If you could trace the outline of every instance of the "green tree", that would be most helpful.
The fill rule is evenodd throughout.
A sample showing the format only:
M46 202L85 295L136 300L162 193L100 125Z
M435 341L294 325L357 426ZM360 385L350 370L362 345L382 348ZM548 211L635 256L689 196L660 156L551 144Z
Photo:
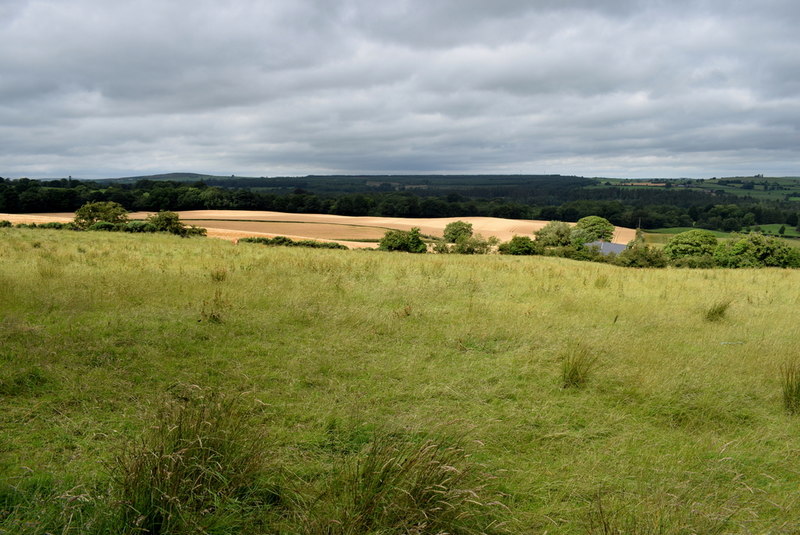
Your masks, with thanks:
M686 257L696 257L709 256L713 255L718 245L718 241L715 235L711 231L695 229L677 234L670 239L665 246L663 251L668 258L673 260Z
M740 236L719 244L714 253L714 261L721 267L741 268L752 267L790 267L795 268L800 267L800 252L796 249L791 247L779 238L766 236L756 233L751 233L746 235Z
M87 229L98 222L106 222L115 225L127 222L127 211L121 204L111 201L97 202L86 203L77 210L75 214L74 223L79 229Z
M571 226L565 222L557 221L551 221L535 233L536 241L543 247L557 247L570 245L571 241Z
M589 242L598 240L609 241L612 239L615 229L614 225L604 218L599 216L589 216L579 219L574 228L575 231L584 231L586 236L590 237Z
M389 251L403 251L413 253L426 253L427 247L420 235L420 229L414 226L410 231L394 230L387 231L381 239L379 243L379 249Z
M460 239L473 237L473 225L470 223L458 220L447 224L444 230L444 239L449 243L457 243Z

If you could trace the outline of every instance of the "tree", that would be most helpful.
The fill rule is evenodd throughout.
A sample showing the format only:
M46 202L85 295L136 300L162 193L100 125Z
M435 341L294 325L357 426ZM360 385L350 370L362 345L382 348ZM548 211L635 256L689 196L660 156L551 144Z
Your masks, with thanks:
M537 242L543 247L552 247L565 246L571 244L571 226L565 222L557 221L551 221L535 233Z
M77 227L85 230L96 223L101 221L115 225L127 222L127 211L121 204L111 201L97 202L86 203L77 210L75 214L74 223Z
M473 225L470 223L458 220L447 224L444 230L444 239L449 243L457 243L459 239L472 237L473 233Z
M584 231L586 236L591 237L588 242L600 240L605 241L610 241L613 236L615 228L607 219L599 216L589 216L579 219L574 228L575 231Z
M379 249L389 251L403 251L413 253L426 253L427 247L420 235L420 229L414 226L410 231L394 230L387 231L381 239L379 243Z
M695 229L677 234L671 238L665 246L663 251L666 256L672 260L687 257L694 257L709 256L713 255L718 245L718 241L715 235L711 231Z
M791 247L778 238L765 236L757 233L750 233L719 244L714 253L714 261L721 267L741 268L752 267L790 267L795 268L800 267L800 252L796 249Z

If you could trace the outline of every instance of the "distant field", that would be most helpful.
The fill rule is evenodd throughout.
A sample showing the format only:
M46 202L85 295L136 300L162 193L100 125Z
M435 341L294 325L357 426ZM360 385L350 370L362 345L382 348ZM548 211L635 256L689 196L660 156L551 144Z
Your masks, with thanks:
M387 229L409 230L413 227L419 227L423 235L442 236L447 223L460 220L472 223L474 232L486 238L494 236L503 241L508 241L515 235L531 235L548 221L502 219L485 217L429 218L354 217L323 214L303 214L257 211L219 210L178 211L183 221L207 228L209 236L232 240L249 236L266 236L285 235L293 238L337 241L353 248L374 246ZM18 222L70 221L74 215L70 213L52 213L48 214L0 214L0 218ZM635 238L635 230L617 226L612 242L626 244ZM149 212L135 212L130 214L131 219L145 219Z

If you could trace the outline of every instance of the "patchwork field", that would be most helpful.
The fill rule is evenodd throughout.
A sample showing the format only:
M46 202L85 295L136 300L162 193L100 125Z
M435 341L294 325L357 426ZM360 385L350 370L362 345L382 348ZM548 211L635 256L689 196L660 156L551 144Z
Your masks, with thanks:
M387 229L409 230L413 227L419 227L424 235L441 236L447 224L454 221L465 221L473 224L474 232L487 237L494 236L506 242L516 235L530 235L545 225L548 221L520 220L480 217L442 218L427 219L341 216L322 214L298 214L275 212L224 210L199 210L178 212L182 220L206 228L209 236L232 240L249 236L272 236L281 235L298 239L314 239L336 241L352 248L374 247L377 242ZM69 213L48 214L0 214L0 218L15 222L27 222L70 221L74 215ZM612 242L626 244L635 238L635 230L617 226ZM145 219L149 212L135 212L130 214L131 219Z
M173 506L192 527L164 532L340 534L415 532L379 523L411 518L421 503L402 501L417 488L403 479L394 495L370 475L398 465L394 445L376 462L376 444L421 443L429 436L459 442L472 466L469 494L447 486L466 470L460 459L400 465L417 477L420 467L440 466L441 483L424 486L460 500L448 533L649 534L800 533L799 418L787 411L782 388L785 366L797 362L796 312L800 302L800 272L793 270L726 270L630 269L544 257L422 255L268 247L199 238L10 228L0 230L0 531L4 535L142 533L137 525ZM243 466L213 457L205 462L216 493L205 499L181 495L159 502L163 482L182 469L186 447L162 452L173 426L169 411L200 398L206 411L219 406L208 392L223 392L241 408L235 429L256 441L254 475L228 491L225 468ZM237 444L216 432L233 433L225 418L202 417L200 444ZM477 518L471 529L454 529L473 506L494 516ZM132 494L135 490L152 502L148 515ZM156 458L164 470L136 468ZM429 459L427 446L411 460Z

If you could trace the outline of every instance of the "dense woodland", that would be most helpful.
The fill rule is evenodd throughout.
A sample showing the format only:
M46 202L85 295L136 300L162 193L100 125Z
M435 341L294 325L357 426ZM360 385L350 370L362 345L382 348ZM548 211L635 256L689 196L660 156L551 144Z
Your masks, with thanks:
M725 191L701 190L685 187L633 187L580 177L558 176L372 177L227 178L190 175L201 179L193 181L147 179L107 181L0 179L0 212L15 213L60 212L74 211L87 202L114 201L133 211L217 209L266 210L299 213L325 213L356 216L361 215L396 217L448 217L487 216L517 219L536 219L574 221L589 215L599 215L620 226L650 228L694 226L713 230L734 231L759 225L777 223L797 227L800 204L788 198L759 198L732 194Z

